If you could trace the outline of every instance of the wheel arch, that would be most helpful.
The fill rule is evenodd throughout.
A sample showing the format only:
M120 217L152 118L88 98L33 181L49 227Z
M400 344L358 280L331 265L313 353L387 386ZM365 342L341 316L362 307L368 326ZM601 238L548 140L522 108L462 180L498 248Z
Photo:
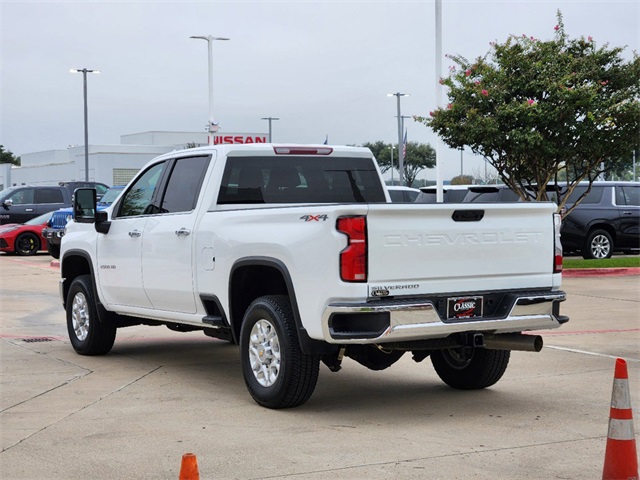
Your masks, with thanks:
M616 232L614 226L608 223L594 223L590 224L585 237L585 241L595 230L605 230L611 237L615 245L616 239Z
M62 283L61 289L63 306L66 310L66 301L70 286L74 279L81 275L89 274L92 280L96 299L99 301L98 293L93 266L90 255L86 252L82 250L68 250L65 254L60 263ZM101 309L99 308L99 314Z
M310 338L302 325L294 287L289 270L281 260L269 257L261 257L257 256L243 258L235 262L230 272L229 289L229 313L228 317L235 343L239 342L242 321L247 308L256 298L267 295L285 295L289 297L301 348L305 354L322 352L324 343Z
M242 320L247 308L255 298L267 295L285 295L289 297L297 327L301 325L293 285L289 271L282 261L267 257L248 257L236 261L230 272L229 293L229 312L228 319L233 332L234 340L239 341Z

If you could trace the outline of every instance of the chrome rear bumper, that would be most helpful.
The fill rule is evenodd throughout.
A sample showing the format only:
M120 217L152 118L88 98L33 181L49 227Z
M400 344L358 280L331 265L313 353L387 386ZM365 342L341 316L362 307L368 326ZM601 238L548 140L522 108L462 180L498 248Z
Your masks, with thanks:
M569 318L559 316L558 303L564 301L566 297L565 292L556 291L543 294L518 293L509 313L501 318L491 318L477 317L469 319L443 319L431 300L405 300L377 301L355 304L340 303L328 305L322 316L322 328L325 341L336 344L347 344L351 343L366 344L445 338L451 334L466 332L505 333L557 328Z

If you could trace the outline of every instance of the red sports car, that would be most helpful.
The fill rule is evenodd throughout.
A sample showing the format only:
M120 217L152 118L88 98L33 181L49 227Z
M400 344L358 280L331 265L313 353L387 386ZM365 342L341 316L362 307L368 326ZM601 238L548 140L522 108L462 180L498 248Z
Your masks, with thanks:
M53 212L49 212L30 220L23 224L6 224L0 226L0 250L12 254L25 255L32 255L41 250L47 250L47 245L46 240L42 235L42 231L46 226Z

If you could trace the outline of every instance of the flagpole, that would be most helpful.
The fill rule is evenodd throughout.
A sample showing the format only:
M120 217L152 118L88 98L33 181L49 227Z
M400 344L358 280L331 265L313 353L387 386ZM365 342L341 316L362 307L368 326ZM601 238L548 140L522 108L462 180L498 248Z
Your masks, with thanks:
M442 104L442 87L440 80L442 77L442 4L441 0L435 0L435 32L436 37L435 42L436 47L435 58L436 67L435 71L436 79L436 98L437 108L440 108ZM443 186L440 166L442 158L442 141L438 135L436 142L436 200L439 204L443 202Z
M391 185L395 185L394 180L394 163L393 152L394 148L392 144L391 145ZM634 171L635 173L635 169L634 167ZM635 168L635 163L634 166Z

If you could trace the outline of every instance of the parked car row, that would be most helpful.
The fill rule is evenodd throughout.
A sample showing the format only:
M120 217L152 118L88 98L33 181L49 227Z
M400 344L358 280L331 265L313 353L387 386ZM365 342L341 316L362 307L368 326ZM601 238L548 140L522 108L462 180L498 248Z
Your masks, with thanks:
M28 256L44 250L48 251L50 255L57 259L60 254L60 243L67 223L74 215L71 207L48 211L37 216L31 210L39 210L35 207L24 208L26 204L21 201L26 198L40 199L47 198L46 195L51 195L51 191L58 192L63 198L67 198L65 190L73 188L70 199L75 188L86 187L96 188L96 196L100 198L99 209L103 209L110 205L118 196L124 187L115 187L109 188L102 184L79 182L69 182L54 186L12 187L0 192L0 203L5 213L11 219L0 226L0 250L7 253ZM39 209L46 209L52 206L58 206L58 203L46 203L42 202ZM24 216L34 217L20 222Z
M563 218L561 238L565 253L577 253L588 259L609 258L615 252L635 254L640 253L640 182L594 182L590 191L574 210ZM0 251L22 255L31 255L45 249L55 258L59 258L61 241L66 224L72 217L72 208L59 208L59 197L71 199L70 189L82 186L96 186L99 198L98 209L104 209L116 200L124 187L120 186L109 189L102 184L87 184L83 182L70 182L57 186L11 187L0 192ZM517 194L504 185L462 186L447 186L443 188L444 203L496 203L521 201ZM387 187L393 202L436 203L436 187L416 188L393 186ZM586 191L588 185L578 185L568 198L566 207L571 207Z
M561 234L561 240L565 253L581 254L585 259L594 259L609 258L615 252L634 254L640 253L640 182L613 182L599 181L593 183L591 190L581 202L568 215L564 216ZM521 201L520 197L505 185L480 185L452 186L448 185L443 187L443 199L445 203L508 203ZM416 203L436 203L436 187L422 187L415 200ZM587 191L588 184L579 184L566 201L567 210ZM562 184L548 186L552 199L557 201L552 192L563 188Z
M66 225L73 217L73 212L72 208L65 208L54 211L45 228L42 232L43 237L47 238L47 250L52 257L56 259L60 258L60 252L61 240L64 235ZM97 205L97 210L103 210L113 203L118 197L124 188L124 186L114 186L107 190L101 197Z
M21 224L38 216L62 208L71 207L73 193L76 188L86 187L95 188L99 199L110 188L102 183L90 182L61 182L57 185L24 185L8 187L0 192L0 225L9 224Z
M41 250L47 250L47 240L42 235L42 231L51 217L53 212L47 212L22 224L8 224L0 225L0 251L6 252L10 254L25 255L32 255Z

